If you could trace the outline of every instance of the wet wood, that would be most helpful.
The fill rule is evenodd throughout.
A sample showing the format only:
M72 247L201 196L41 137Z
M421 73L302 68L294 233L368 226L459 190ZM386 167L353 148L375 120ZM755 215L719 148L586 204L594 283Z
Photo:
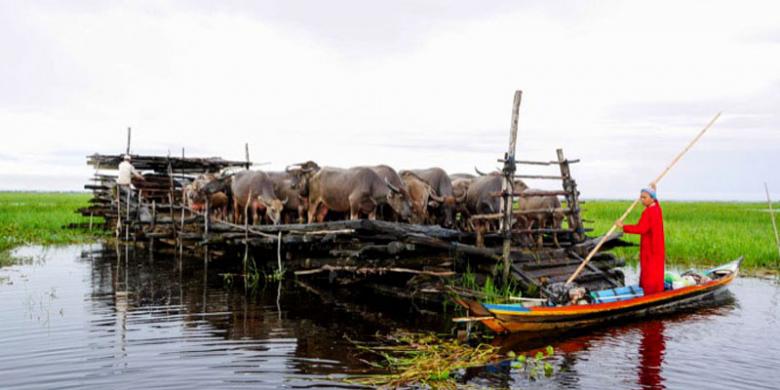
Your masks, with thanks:
M579 263L579 258L594 246L594 239L575 235L590 229L509 229L505 232L488 232L486 221L505 219L502 213L473 216L472 220L486 222L475 231L462 231L434 225L420 225L377 220L346 220L307 224L249 225L246 220L241 225L213 217L210 203L202 213L185 206L185 186L200 174L230 167L245 168L251 164L247 152L246 161L232 162L216 158L209 159L135 156L133 162L137 169L144 170L146 180L133 183L140 191L136 200L119 199L115 190L116 175L101 173L95 175L85 187L94 193L89 205L79 211L103 219L114 226L162 251L172 247L183 253L204 254L207 246L210 254L246 262L253 257L266 273L278 268L283 259L285 269L321 279L317 274L332 273L338 275L338 284L351 285L361 284L384 294L413 297L420 295L443 294L444 286L426 283L440 277L457 278L467 265L483 279L504 274L495 265L504 259L506 233L510 239L508 243L509 275L522 287L544 291L545 286ZM562 208L510 211L511 218L516 219L526 215L556 213L579 216L579 210L568 199L577 199L576 185L564 184L564 191L527 191L521 194L499 193L504 196L565 196L569 207ZM616 275L610 270L621 262L611 257L597 257L580 282L612 285ZM89 155L89 162L104 164L107 170L121 161L121 156ZM566 181L571 178L562 172L562 176L538 175L518 175L513 178L546 178ZM528 243L528 235L542 238L542 244ZM560 235L559 247L555 247L551 240L552 233ZM563 165L572 161L540 163L544 165ZM141 218L142 211L149 209L148 217ZM136 215L130 221L130 209Z
M399 273L405 273L423 275L442 277L447 277L454 276L456 272L448 271L441 271L437 272L394 267L368 267L346 266L336 266L326 265L316 269L296 271L293 273L297 276L309 275L324 272L329 272L334 271L364 274L380 274L392 272Z

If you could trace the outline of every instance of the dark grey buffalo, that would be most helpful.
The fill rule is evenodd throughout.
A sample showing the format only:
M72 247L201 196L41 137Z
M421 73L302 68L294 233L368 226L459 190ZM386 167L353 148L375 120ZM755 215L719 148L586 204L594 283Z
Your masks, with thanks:
M398 195L402 200L399 205L401 212L394 212L395 208L389 207L384 207L390 205L379 205L379 214L385 219L391 219L407 221L412 217L411 204L411 198L405 181L401 179L397 171L388 165L367 166L383 180L386 182L393 192Z
M496 174L489 174L484 176L480 176L471 181L468 187L465 201L469 211L473 214L487 214L500 212L500 202L501 197L495 194L502 192L502 185L505 177ZM522 180L514 180L513 191L517 193L525 191L528 187Z
M364 167L357 167L347 169L324 167L310 175L303 174L299 176L306 182L306 191L309 202L308 219L309 223L316 221L323 222L328 211L343 212L349 212L350 219L358 219L361 214L368 215L369 219L376 219L377 206L387 204L397 213L404 218L408 218L410 213L408 203L401 194L399 189L381 178L374 170Z
M445 227L454 227L454 216L457 202L463 199L458 199L454 196L452 184L450 178L444 170L440 168L435 167L426 169L409 170L430 185L433 191L430 195L432 212L431 215L435 216L438 223Z
M456 206L455 211L460 217L456 222L456 226L461 229L467 229L468 227L467 221L471 214L468 209L466 202L467 193L472 181L476 178L474 175L462 174L450 175L453 189L453 194L456 199Z

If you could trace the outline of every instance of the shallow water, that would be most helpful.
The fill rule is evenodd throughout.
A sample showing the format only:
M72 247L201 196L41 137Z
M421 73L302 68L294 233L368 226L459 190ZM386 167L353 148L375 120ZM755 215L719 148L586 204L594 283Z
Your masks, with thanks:
M285 281L248 295L220 275L220 264L212 261L206 269L201 259L178 260L135 250L94 245L45 249L33 247L18 250L16 255L24 259L21 264L0 269L0 388L212 388L347 387L332 378L369 371L348 339L367 340L397 328L448 331L452 326L446 318L418 314L407 305L391 304L379 312L369 297L356 297L349 304L326 291ZM538 388L693 388L734 389L777 388L780 381L780 288L775 281L740 277L729 288L731 297L719 306L650 321L636 322L573 334L527 340L516 337L497 338L495 342L517 352L531 353L550 343L555 349L553 377L530 380L527 373L504 364L466 372L464 381L475 386Z

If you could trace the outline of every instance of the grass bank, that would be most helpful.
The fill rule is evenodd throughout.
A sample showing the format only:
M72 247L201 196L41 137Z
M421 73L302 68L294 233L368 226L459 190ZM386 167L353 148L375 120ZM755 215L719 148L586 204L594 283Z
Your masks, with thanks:
M685 265L702 264L716 264L745 255L744 266L754 268L759 267L776 268L778 264L778 253L766 203L716 202L670 202L662 202L666 240L666 254L668 263ZM588 201L583 206L583 218L595 221L587 225L596 229L590 234L599 235L605 233L630 204L630 201ZM638 247L615 249L616 253L630 261L638 261ZM640 204L625 221L636 224L643 209ZM639 244L639 237L635 235L626 235L626 240ZM777 209L780 205L772 205Z
M716 264L744 255L746 267L777 267L778 256L766 204L729 202L663 202L668 262L679 264ZM91 195L86 193L40 193L0 192L0 255L17 246L35 244L61 244L87 242L93 240L96 234L78 229L64 229L68 224L88 222L88 218L80 216L74 210L87 206ZM587 225L596 229L592 234L603 234L629 205L630 201L587 201L583 206L584 218L595 221ZM638 247L615 249L616 253L630 261L638 260ZM626 220L631 223L637 222L642 209L641 204ZM638 236L628 235L625 239L638 244ZM780 203L775 208L780 209Z
M0 257L11 249L18 246L36 244L45 245L87 242L94 239L94 234L82 229L64 229L69 223L77 223L88 222L89 218L76 213L77 209L88 205L91 194L83 193L35 193L13 192L0 192Z

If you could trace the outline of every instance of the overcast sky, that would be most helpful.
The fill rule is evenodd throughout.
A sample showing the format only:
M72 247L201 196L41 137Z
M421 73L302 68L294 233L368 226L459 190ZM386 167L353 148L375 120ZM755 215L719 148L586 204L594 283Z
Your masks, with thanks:
M471 172L474 165L491 170L506 150L514 89L524 90L519 123L518 158L550 160L560 146L569 157L583 160L572 169L585 198L631 198L658 173L717 112L724 111L720 120L659 186L659 195L668 199L762 200L764 180L780 199L780 4L776 1L645 1L629 2L405 1L377 2L361 0L299 1L258 2L168 1L0 1L0 190L80 190L92 172L85 163L87 154L124 152L127 126L133 127L133 154L186 154L241 159L248 141L253 161L273 163L262 168L281 169L285 164L312 159L323 165L340 166L387 163L397 168L440 166L451 172ZM525 173L553 173L523 166ZM530 182L533 187L549 188L552 183Z

